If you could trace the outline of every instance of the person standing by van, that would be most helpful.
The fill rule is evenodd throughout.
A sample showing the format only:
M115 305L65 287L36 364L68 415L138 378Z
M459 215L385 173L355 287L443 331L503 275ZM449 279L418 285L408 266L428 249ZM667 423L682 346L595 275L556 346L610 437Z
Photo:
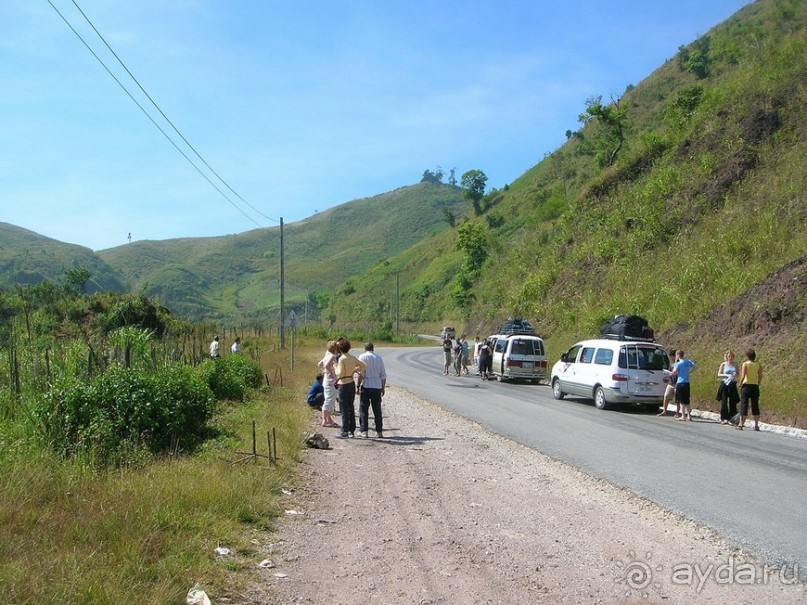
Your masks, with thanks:
M695 363L685 357L683 350L677 350L673 370L677 374L675 399L677 404L681 405L681 417L677 420L691 421L690 380L690 374L695 368Z
M727 350L724 355L724 361L720 364L717 374L718 378L721 379L720 392L721 409L720 410L720 420L721 424L729 424L737 412L737 404L739 401L739 395L737 389L737 369L734 359L734 354L732 350Z
M483 340L480 345L479 350L479 369L482 380L488 380L492 361L492 352L488 340Z
M749 401L751 405L751 410L754 420L753 431L760 431L759 422L760 410L759 406L760 386L762 378L762 366L756 360L756 355L753 349L746 350L746 360L742 363L739 381L741 386L740 401L740 414L737 429L742 430L748 413Z
M462 359L461 363L462 373L466 375L469 374L468 366L469 364L469 345L465 334L461 334L461 347Z

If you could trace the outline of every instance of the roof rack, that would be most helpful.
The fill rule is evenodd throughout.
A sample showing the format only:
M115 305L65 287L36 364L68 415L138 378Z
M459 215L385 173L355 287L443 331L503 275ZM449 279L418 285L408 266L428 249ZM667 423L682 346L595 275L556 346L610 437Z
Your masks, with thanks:
M528 335L537 336L535 329L531 328L507 328L498 332L499 334L506 335Z
M603 334L600 338L608 340L626 341L643 342L652 343L656 342L654 338L642 337L629 336L616 334Z

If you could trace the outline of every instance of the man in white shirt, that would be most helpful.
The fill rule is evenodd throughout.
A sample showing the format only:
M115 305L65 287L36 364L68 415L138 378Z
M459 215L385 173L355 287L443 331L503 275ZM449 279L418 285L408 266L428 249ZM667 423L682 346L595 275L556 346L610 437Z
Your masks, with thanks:
M220 348L219 337L220 336L216 335L211 343L210 342L209 353L211 358L220 358Z
M365 352L358 357L366 365L366 369L362 372L359 383L360 400L359 421L361 437L368 437L369 415L369 408L372 407L374 417L376 436L383 439L383 423L381 403L385 390L387 376L382 358L374 353L374 343L366 343Z

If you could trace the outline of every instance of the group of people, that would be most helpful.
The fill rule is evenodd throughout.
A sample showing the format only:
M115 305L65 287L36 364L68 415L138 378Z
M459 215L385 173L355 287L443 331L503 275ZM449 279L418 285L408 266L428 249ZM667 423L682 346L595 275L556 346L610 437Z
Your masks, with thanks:
M490 343L486 340L481 340L476 335L472 349L470 346L464 333L455 341L446 336L442 342L444 357L443 375L448 375L452 368L456 376L469 375L469 368L472 364L476 369L476 375L486 380L490 374L490 364L492 360ZM470 355L473 350L473 356Z
M220 339L218 335L215 335L209 346L209 354L210 358L221 358L220 345ZM242 351L241 338L237 336L230 348L231 353L235 354Z
M720 403L720 423L724 425L732 424L736 421L736 430L743 430L750 409L754 421L753 430L759 431L760 406L759 408L760 386L763 373L761 364L756 361L756 352L749 348L745 353L745 359L738 369L735 359L733 350L725 350L724 361L718 366L717 375L719 382L716 398ZM667 385L664 395L662 409L658 415L666 416L668 403L673 400L676 405L675 420L691 421L690 375L695 369L695 363L684 356L684 351L676 350L672 370L665 370L665 381Z
M442 344L444 355L444 363L443 374L447 376L452 368L456 376L460 376L469 374L468 367L470 363L469 353L470 355L469 346L465 334L463 334L454 341L447 335L443 340Z
M448 376L452 368L456 376L469 375L469 366L473 365L476 369L476 375L481 376L484 381L490 377L492 358L491 346L487 339L480 340L477 335L474 339L474 345L472 350L464 333L455 341L446 336L442 342L444 358L443 374ZM473 350L473 358L470 357Z
M318 363L320 370L308 392L307 401L309 405L321 410L321 427L342 428L337 438L354 438L356 429L355 396L359 394L359 435L365 438L369 437L369 412L372 408L376 438L383 438L383 417L381 403L386 390L387 377L383 359L375 352L373 343L369 342L365 344L363 353L357 358L350 353L351 343L345 338L341 337L336 340L328 342L325 355ZM333 419L337 399L340 405L341 427Z

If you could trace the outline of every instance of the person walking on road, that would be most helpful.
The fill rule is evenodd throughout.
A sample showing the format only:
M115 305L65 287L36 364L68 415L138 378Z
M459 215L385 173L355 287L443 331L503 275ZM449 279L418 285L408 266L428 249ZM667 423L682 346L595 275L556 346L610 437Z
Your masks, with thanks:
M461 335L462 362L461 360L462 373L466 375L469 374L469 345L465 334Z
M444 359L444 369L443 374L448 375L452 362L452 352L453 344L451 338L445 336L443 340L442 344Z
M373 343L369 342L365 344L365 352L358 357L359 361L365 364L365 369L361 374L359 379L360 407L359 414L360 436L367 438L369 426L369 410L371 406L373 411L375 432L377 438L383 438L382 399L385 393L387 377L383 360L379 355L375 353Z
M462 342L461 338L458 338L455 343L453 349L453 365L456 376L461 376L462 370Z

